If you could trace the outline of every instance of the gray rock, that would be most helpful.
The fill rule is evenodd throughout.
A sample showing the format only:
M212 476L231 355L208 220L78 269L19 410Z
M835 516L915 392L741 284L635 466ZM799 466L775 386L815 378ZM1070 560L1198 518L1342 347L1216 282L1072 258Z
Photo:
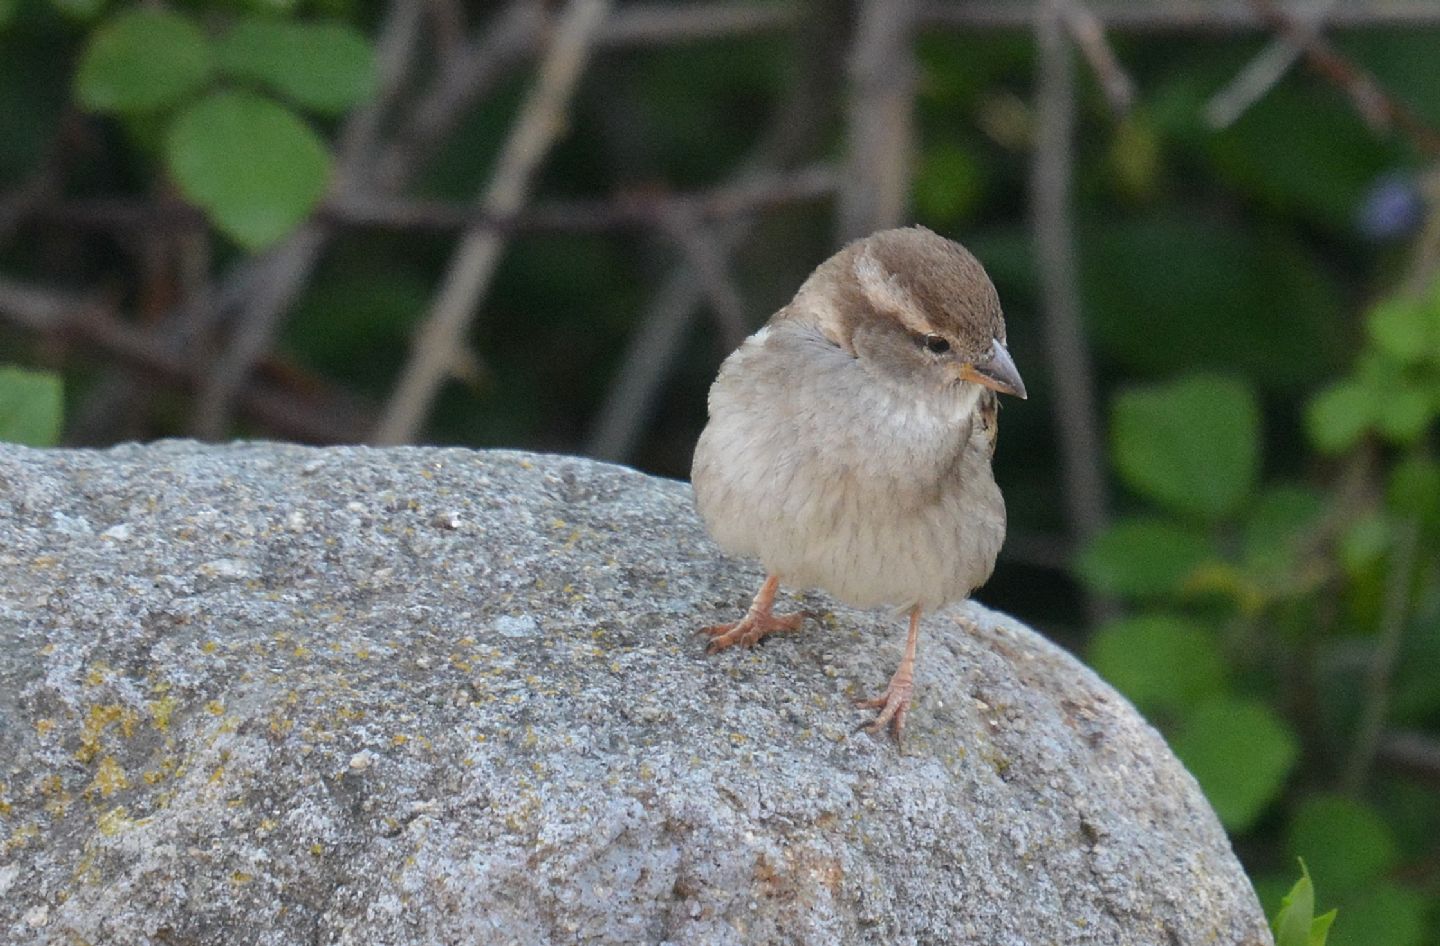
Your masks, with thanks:
M881 690L898 659L904 627L894 616L847 611L816 594L803 600L819 619L752 651L705 657L695 627L738 615L761 577L753 564L723 560L696 522L687 486L576 458L426 449L371 450L165 443L89 453L0 447L0 942L19 944L373 944L728 943L1257 944L1271 941L1250 887L1194 781L1126 702L1070 657L1007 617L972 605L926 620L916 701L903 754L889 740L851 731L867 718L851 701Z

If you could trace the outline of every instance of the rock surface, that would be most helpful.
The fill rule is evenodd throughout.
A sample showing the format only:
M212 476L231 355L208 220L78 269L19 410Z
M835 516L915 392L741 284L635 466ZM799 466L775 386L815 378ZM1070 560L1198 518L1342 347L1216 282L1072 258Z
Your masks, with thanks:
M93 453L0 447L0 942L18 944L450 944L671 943L1263 944L1271 940L1249 885L1195 783L1132 708L1072 658L1007 617L971 605L926 620L917 695L904 749L852 729L867 718L851 701L883 689L904 641L901 621L804 598L819 620L754 650L705 657L695 627L739 614L761 576L752 564L723 560L695 520L688 486L574 458L430 449L310 449L264 444L210 447L174 442Z

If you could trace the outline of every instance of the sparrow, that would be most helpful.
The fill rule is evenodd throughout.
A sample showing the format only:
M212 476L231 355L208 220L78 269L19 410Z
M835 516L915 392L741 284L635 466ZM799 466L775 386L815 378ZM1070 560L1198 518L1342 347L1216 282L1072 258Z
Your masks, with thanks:
M919 226L881 231L849 244L817 267L790 301L724 360L708 395L708 421L694 449L692 481L697 508L713 539L729 554L760 559L767 576L741 620L700 629L711 638L708 654L734 646L751 647L770 633L797 630L806 615L773 612L778 587L819 588L854 608L889 606L908 614L909 628L902 659L884 692L857 705L879 711L866 728L877 733L890 726L898 743L911 705L921 614L966 598L990 577L1005 535L1004 501L992 474L1000 393L1026 398L1025 386L1006 346L1006 329L996 290L980 262L961 245Z

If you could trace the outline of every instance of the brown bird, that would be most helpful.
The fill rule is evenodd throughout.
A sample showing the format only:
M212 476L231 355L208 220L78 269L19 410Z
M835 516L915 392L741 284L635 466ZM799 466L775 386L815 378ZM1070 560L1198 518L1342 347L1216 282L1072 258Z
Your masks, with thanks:
M760 559L768 576L740 621L708 627L710 653L736 645L751 647L769 633L799 629L804 614L776 615L772 605L780 584L823 589L852 607L896 606L910 615L904 656L884 693L859 705L879 710L870 731L890 725L899 740L911 700L921 613L964 599L990 577L1005 534L1005 508L990 467L997 437L998 392L1026 397L1025 387L1006 347L1005 325L996 291L980 263L962 246L921 227L882 231L850 244L819 266L787 304L725 360L709 393L709 421L697 444L691 473L697 507L713 537L726 552Z

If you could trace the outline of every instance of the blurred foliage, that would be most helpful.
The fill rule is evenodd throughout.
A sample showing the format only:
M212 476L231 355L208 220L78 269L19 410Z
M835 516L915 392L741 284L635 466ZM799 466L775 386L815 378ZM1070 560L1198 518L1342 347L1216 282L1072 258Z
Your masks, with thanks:
M339 22L290 22L257 16L239 16L213 39L191 13L146 7L122 8L95 25L83 44L74 79L75 101L89 112L116 116L143 152L161 159L181 192L208 213L217 228L247 248L260 249L290 233L313 209L325 192L330 173L330 154L317 132L289 105L268 96L272 92L305 110L336 115L365 100L373 91L373 55L367 40L352 26Z
M9 442L38 447L53 446L58 442L61 430L63 409L63 394L61 379L52 372L40 372L0 365L0 442Z
M1017 554L1025 538L1062 535L1065 521L1027 204L1034 49L1024 31L933 31L920 37L914 219L966 243L987 264L1006 306L1010 344L1032 396L1006 408L996 471L1007 497L1013 542L983 597L1079 649L1162 729L1214 802L1276 923L1283 945L1440 946L1440 803L1436 786L1376 766L1373 725L1440 734L1440 286L1411 287L1416 246L1438 216L1421 148L1365 126L1343 92L1297 68L1226 130L1208 126L1204 106L1264 46L1264 36L1113 37L1140 96L1127 116L1113 115L1090 78L1082 85L1074 186L1081 301L1108 423L1117 501L1112 525L1072 557ZM216 277L287 236L331 187L337 128L377 87L373 37L381 5L357 0L0 0L0 197L55 169L63 200L185 198L205 212L210 231L65 226L34 219L0 242L0 274L45 285L93 290L145 325L188 292L175 259L200 247L205 275ZM814 128L807 161L841 154L844 43L828 49L821 31L607 51L594 61L537 189L541 197L591 198L723 185L762 142ZM663 237L631 231L514 235L470 341L470 370L443 392L426 435L430 441L580 452L640 319L677 252ZM453 233L349 228L328 249L284 324L276 369L374 405L387 396L454 249ZM52 370L0 369L0 438L47 444L59 439L62 384L72 443L185 432L184 396L167 392L124 429L85 423L114 393L112 368L72 357L62 343L0 328L0 362ZM729 262L756 326L833 247L832 206L802 205L767 212ZM527 84L515 70L479 100L421 169L408 196L469 201L487 177ZM721 349L709 323L688 340L632 463L653 472L684 477ZM1424 119L1440 125L1440 32L1373 29L1337 35L1334 42ZM1089 593L1114 601L1121 616L1091 630L1081 616ZM1297 855L1341 912L1316 918L1310 872L1291 885ZM442 67L427 48L411 85L420 88ZM786 114L784 103L809 78L808 110ZM495 5L460 5L479 24ZM221 338L195 341L197 357Z
M1398 838L1409 812L1362 788L1373 776L1348 767L1371 765L1381 731L1367 721L1377 712L1397 728L1435 731L1437 700L1402 705L1392 694L1413 688L1435 693L1440 678L1440 467L1432 456L1440 412L1440 288L1440 282L1420 293L1396 293L1371 307L1353 370L1309 399L1306 429L1314 452L1337 457L1331 475L1318 463L1317 486L1263 477L1260 397L1246 381L1202 375L1124 388L1114 397L1110 427L1116 472L1145 512L1118 520L1078 556L1076 573L1096 591L1135 603L1139 613L1098 628L1089 646L1090 662L1169 734L1173 747L1197 778L1228 828L1236 834L1282 832L1287 852L1304 858L1341 907L1332 938L1338 944L1424 945L1436 912L1433 820L1428 851L1419 857L1401 851Z

